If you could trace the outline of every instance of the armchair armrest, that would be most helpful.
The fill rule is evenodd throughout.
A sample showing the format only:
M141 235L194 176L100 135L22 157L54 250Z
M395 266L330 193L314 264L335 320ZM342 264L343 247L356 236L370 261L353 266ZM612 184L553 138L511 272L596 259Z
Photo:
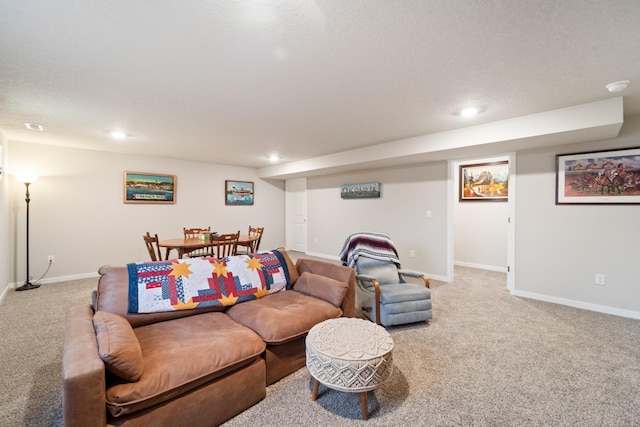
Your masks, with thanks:
M398 270L399 274L409 277L421 279L423 280L426 287L430 289L430 283L428 278L423 273L410 270L409 270L402 269Z
M102 427L106 425L105 366L98 353L97 341L93 323L93 311L90 305L79 305L68 308L64 331L64 339L62 363L63 418L65 427Z
M379 281L372 277L368 275L360 274L361 275L356 275L356 279L360 282L368 282L372 284L374 288L375 303L376 317L376 324L380 325L380 287ZM366 290L370 292L367 288Z

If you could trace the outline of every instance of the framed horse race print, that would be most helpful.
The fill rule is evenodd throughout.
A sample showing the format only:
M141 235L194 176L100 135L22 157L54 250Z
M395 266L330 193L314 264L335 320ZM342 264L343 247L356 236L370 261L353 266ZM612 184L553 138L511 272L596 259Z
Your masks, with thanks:
M556 155L556 204L640 204L640 146L635 148Z

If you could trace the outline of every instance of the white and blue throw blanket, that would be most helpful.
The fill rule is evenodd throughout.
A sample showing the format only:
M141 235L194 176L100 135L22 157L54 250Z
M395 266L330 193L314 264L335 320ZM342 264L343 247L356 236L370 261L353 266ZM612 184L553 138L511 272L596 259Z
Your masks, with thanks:
M196 258L154 262L131 263L127 265L129 276L128 313L150 313L218 306L227 306L249 300L260 298L271 293L279 292L291 288L289 272L285 258L279 250L220 258Z
M387 262L391 262L397 265L401 269L398 253L388 234L379 232L361 232L350 235L345 241L342 249L340 253L340 257L342 264L353 268L360 257Z

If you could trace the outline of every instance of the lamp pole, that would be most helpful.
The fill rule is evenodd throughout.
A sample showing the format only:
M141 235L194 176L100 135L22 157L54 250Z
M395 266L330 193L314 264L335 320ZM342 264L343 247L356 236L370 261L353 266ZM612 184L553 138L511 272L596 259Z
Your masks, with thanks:
M23 285L17 288L16 287L16 291L22 291L38 288L41 286L38 284L34 284L30 282L29 265L29 211L30 197L29 188L30 182L25 182L26 190L26 194L25 198L26 204L26 279Z

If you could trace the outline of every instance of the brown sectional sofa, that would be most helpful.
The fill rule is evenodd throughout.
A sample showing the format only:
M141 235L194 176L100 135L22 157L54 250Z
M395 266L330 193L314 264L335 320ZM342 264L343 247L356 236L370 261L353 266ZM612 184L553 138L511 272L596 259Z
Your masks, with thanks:
M65 426L201 426L218 425L265 398L266 386L305 366L305 336L312 326L327 319L343 316L353 317L355 313L355 278L353 269L319 260L300 259L294 264L283 249L279 249L285 256L293 288L224 308L211 308L147 314L131 314L127 312L128 276L126 266L104 266L99 271L101 276L91 304L71 307L68 312L65 327L63 358L63 416Z

